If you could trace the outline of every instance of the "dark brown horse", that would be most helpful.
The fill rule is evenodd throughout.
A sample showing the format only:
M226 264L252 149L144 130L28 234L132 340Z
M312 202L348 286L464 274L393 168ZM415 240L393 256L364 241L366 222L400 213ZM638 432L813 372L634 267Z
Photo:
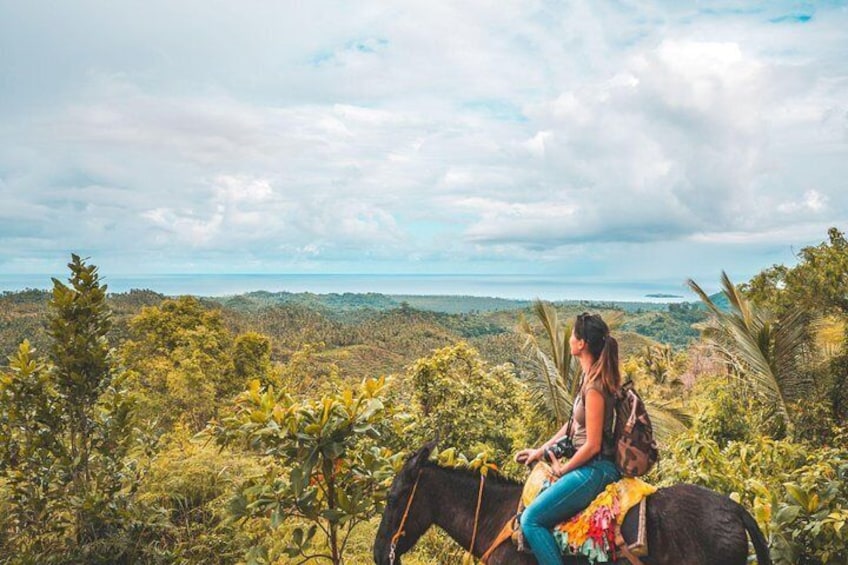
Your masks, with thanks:
M659 490L649 498L647 507L648 529L648 545L651 555L643 562L658 565L746 565L749 533L760 565L771 565L767 544L753 517L741 506L727 497L698 486L681 484ZM423 533L432 525L438 526L466 550L471 542L480 479L478 473L441 467L427 460L434 445L430 443L411 456L393 482L374 546L374 556L376 565L390 565L391 539L398 530L412 492L416 477L420 477L403 529L404 533L397 541L394 564L401 564L400 556L411 549ZM478 558L487 550L506 522L514 515L523 485L507 479L490 476L486 479L478 527L472 553ZM511 541L507 540L490 556L489 565L529 565L537 563L532 555L517 552ZM566 563L579 564L588 561L574 558Z

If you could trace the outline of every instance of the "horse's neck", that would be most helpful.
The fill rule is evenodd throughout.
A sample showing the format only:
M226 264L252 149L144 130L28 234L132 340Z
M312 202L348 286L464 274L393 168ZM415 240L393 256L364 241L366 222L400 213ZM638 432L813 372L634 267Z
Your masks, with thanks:
M432 503L439 506L434 508L435 523L460 545L467 550L470 546L473 534L479 489L479 478L447 469L433 467L429 474L431 475L427 491L433 491ZM485 484L473 552L477 556L482 555L489 547L508 520L514 515L522 488L516 484L509 484L488 479Z

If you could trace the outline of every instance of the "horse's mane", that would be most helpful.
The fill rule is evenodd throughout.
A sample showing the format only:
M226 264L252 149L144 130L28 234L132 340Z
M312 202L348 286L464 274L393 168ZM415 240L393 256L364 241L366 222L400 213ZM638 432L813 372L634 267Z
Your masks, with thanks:
M431 461L428 461L423 465L428 468L438 469L449 473L458 475L472 480L476 482L479 481L480 474L478 470L459 467L445 467ZM487 484L491 484L516 487L520 487L521 483L495 472L490 472L486 477Z

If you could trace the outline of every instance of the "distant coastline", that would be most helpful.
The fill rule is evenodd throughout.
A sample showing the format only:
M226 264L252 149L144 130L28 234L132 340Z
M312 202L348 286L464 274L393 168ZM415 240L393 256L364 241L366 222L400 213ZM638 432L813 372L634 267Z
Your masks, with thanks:
M271 293L358 294L372 293L396 296L458 296L528 301L538 298L553 301L588 301L666 303L686 301L683 293L688 290L680 281L638 282L570 280L563 276L545 275L411 274L176 274L128 276L100 272L110 292L126 292L133 289L151 290L169 296L183 295L187 294L206 297L224 297L262 291ZM0 274L0 291L18 291L26 289L52 289L51 275L38 275ZM697 300L693 293L689 300Z

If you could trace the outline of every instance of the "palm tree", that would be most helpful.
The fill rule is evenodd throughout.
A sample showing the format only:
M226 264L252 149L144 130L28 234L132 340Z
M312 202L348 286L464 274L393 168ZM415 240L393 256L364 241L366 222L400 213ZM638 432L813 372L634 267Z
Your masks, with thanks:
M518 331L525 339L523 348L536 362L540 372L534 374L530 381L531 390L541 399L550 415L554 417L557 428L561 427L567 420L571 411L572 403L578 385L579 363L571 356L569 341L573 325L571 321L560 323L556 309L549 304L537 299L533 304L533 312L542 325L551 354L549 354L542 348L530 323L523 315L519 322Z
M797 307L790 310L779 320L767 310L754 306L730 280L726 273L722 272L723 291L730 303L730 311L721 310L694 280L688 278L687 283L698 295L714 316L704 327L703 335L720 353L729 365L733 373L749 384L754 393L773 405L791 426L790 401L801 397L810 390L811 382L800 369L801 361L809 357L808 325L810 321L809 312Z
M674 383L680 384L680 381L674 381L674 358L671 346L667 344L651 345L646 346L643 355L646 371L656 384L662 385Z

